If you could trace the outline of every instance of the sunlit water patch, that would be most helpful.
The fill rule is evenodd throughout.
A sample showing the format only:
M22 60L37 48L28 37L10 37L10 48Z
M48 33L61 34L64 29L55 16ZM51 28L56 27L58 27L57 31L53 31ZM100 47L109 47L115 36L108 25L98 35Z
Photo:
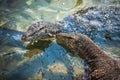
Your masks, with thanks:
M78 8L82 8L80 9L86 8L88 7L97 5L98 6L105 5L103 6L113 5L117 6L117 5L119 6L120 1L118 0L67 0L69 1L64 0L19 0L21 1L17 0L3 0L5 1L0 1L0 12L1 10L0 17L1 17L0 20L0 26L3 27L10 29L12 29L22 31L26 31L26 30L31 24L41 20L53 22L60 20L62 20L62 19L70 14ZM69 5L68 3L69 2Z

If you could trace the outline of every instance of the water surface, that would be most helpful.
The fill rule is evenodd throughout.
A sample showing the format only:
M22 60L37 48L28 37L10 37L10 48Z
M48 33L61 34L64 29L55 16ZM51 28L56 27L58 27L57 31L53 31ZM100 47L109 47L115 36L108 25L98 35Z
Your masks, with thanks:
M0 0L0 79L15 80L73 80L76 74L79 74L83 72L85 67L84 62L80 57L74 56L70 53L68 52L54 41L46 45L44 51L42 48L42 50L37 48L31 49L26 48L27 43L23 42L21 39L21 37L31 24L32 24L40 20L53 22L61 20L70 14L74 11L79 8L83 9L92 6L105 6L112 5L119 6L120 2L119 0L83 0L85 1L79 0L30 0ZM116 59L120 59L120 38L119 35L117 41L104 40L96 40L95 42L103 49L109 54L116 58Z

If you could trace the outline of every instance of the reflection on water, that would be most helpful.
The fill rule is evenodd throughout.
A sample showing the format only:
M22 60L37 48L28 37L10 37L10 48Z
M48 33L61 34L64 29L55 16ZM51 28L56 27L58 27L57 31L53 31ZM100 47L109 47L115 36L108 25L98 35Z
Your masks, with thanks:
M38 53L42 54L43 51L39 49L33 49L29 51L28 51L23 55L26 57L30 57L30 58L34 56L35 55L40 54Z
M80 74L85 71L84 70L84 65L83 60L82 60L78 57L74 56L70 53L69 53L62 47L57 44L53 39L41 40L38 39L27 44L22 41L21 40L21 36L25 33L19 31L26 31L29 26L33 23L37 21L42 20L54 22L54 21L61 20L73 11L77 9L78 8L83 8L95 5L105 6L106 5L115 5L119 6L120 1L118 0L66 0L18 0L0 0L0 12L1 10L0 17L0 46L0 80L4 79L11 80L57 80L73 80L76 74ZM103 49L107 52L113 54L116 58L120 59L120 44L119 35L117 40L110 40L109 36L109 34L106 34L106 38L109 38L108 40L102 40L98 38L99 40L96 39L95 42ZM5 28L3 27L8 28L8 29L3 29ZM10 29L14 29L12 30L8 30Z
M54 39L52 38L49 38L45 39L37 39L32 41L28 44L26 45L26 49L28 49L28 50L24 56L29 57L31 57L38 54L43 52L44 50L45 52L45 48L48 48L50 44Z

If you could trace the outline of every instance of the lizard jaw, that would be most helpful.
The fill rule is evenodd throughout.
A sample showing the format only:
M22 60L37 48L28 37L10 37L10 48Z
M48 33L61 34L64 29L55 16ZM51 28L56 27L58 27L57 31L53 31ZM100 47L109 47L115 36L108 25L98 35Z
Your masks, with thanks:
M52 38L56 35L55 34L49 33L44 33L40 32L42 33L37 32L31 35L27 35L25 34L20 38L24 41L29 41L39 38L43 39L46 38Z

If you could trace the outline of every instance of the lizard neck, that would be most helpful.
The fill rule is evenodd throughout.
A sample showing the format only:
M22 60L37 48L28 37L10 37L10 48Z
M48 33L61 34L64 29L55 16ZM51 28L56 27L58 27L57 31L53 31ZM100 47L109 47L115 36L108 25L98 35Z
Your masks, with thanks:
M94 62L97 62L94 60L98 59L97 60L105 57L109 57L109 56L105 54L105 52L101 50L99 46L94 43L91 39L86 36L82 35L79 39L80 40L80 44L83 45L79 47L81 48L79 52L79 48L78 51L79 54L78 55L86 61L88 62L89 65L91 62L91 61ZM78 41L78 43L79 43L79 42Z

